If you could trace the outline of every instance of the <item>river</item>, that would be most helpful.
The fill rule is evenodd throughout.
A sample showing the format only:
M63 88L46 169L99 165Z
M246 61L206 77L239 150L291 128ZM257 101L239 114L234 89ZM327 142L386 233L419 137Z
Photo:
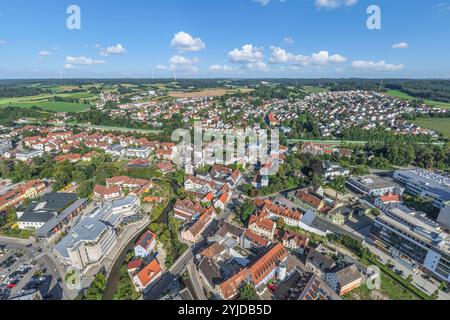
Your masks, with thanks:
M127 253L132 249L137 241L141 234L135 236L120 254L118 258L114 264L112 268L109 276L107 280L106 288L103 296L103 300L113 300L114 295L116 292L117 288L120 278L120 270L122 266L125 261Z

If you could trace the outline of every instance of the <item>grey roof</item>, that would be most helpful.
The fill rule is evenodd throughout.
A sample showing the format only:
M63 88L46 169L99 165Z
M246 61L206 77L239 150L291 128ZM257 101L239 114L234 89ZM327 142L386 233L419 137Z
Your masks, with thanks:
M46 223L57 215L57 211L52 211L50 212L26 212L21 216L19 220L20 222L39 223Z
M218 236L225 237L227 234L231 234L239 238L240 237L241 237L244 232L244 229L234 225L227 222L226 222L220 226L220 228L217 233Z
M108 227L106 224L99 220L95 217L90 216L88 217L83 217L77 225L73 228L69 234L65 237L55 246L55 250L62 256L69 259L68 248L74 248L79 245L83 242L95 241Z
M136 199L138 197L132 196L127 196L129 197L121 198L117 200L112 201L112 207L117 208L117 207L128 206L132 204Z
M345 286L359 279L361 279L361 274L356 266L357 265L352 264L340 270L338 270L334 272L341 286Z
M54 217L51 219L35 233L39 237L45 237L56 227L66 219L71 214L78 208L83 206L87 203L87 199L79 199L72 204L64 210L58 216Z
M307 261L311 262L313 264L321 270L326 271L332 268L335 264L335 262L330 258L312 248L311 248L309 252L307 257Z
M204 257L200 263L199 265L199 269L202 274L211 287L215 287L216 284L220 284L221 283L223 279L219 265L214 261L206 257Z
M59 215L59 212L78 199L78 198L75 194L65 193L48 193L43 196L41 200L33 202L30 205L24 213L19 219L19 221L24 222L36 222L45 223Z

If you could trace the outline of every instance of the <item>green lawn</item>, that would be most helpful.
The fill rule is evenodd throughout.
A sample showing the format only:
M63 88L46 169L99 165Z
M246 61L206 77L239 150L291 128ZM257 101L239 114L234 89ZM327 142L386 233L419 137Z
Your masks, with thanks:
M348 141L342 140L344 141L338 140L323 140L317 139L319 140L307 139L286 139L286 143L288 144L307 143L305 142L320 143L334 145L336 146L343 145L353 144L358 145L364 145L368 143L368 141Z
M417 125L423 128L428 128L426 129L434 130L442 134L446 137L450 139L450 118L433 118L429 119L418 119L412 122Z
M396 301L401 301L420 300L420 298L404 288L398 283L386 275L387 274L381 273L381 286L380 290L372 290L368 289L367 285L365 284L342 297L346 300L356 300L365 301L386 299Z
M312 93L317 93L328 92L328 90L324 88L313 86L307 86L303 87L304 91L309 94Z
M95 100L96 96L92 94L85 92L78 93L65 93L45 94L33 96L24 97L6 98L0 98L0 107L5 107L9 106L23 108L30 108L33 106L39 107L46 111L63 112L80 112L88 110L91 107L87 104L80 104L68 102L58 102L53 100L55 96L62 98L80 99L91 100Z
M418 98L409 95L399 90L389 90L387 93L389 96L401 99L410 100L418 100ZM440 107L450 109L450 103L439 102L430 100L424 100L425 103L432 106Z
M46 101L32 102L25 102L27 103L22 102L7 104L0 104L0 107L5 107L9 106L21 108L30 108L34 106L41 108L46 111L61 112L80 112L88 110L90 107L90 105L65 102Z
M70 125L76 125L85 128L89 128L98 130L103 131L108 131L129 132L133 132L147 134L158 134L162 132L161 130L148 130L142 129L124 128L120 127L104 126L97 126L93 125L81 124L70 123Z

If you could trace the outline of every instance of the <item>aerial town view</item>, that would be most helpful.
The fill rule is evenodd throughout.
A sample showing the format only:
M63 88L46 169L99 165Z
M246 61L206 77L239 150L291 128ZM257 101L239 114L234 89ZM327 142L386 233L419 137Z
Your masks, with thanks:
M450 1L260 0L71 1L4 1L0 5L0 303L17 300L103 301L184 302L179 314L214 313L211 309L190 309L188 301L235 303L262 302L253 314L267 314L271 302L314 301L450 301L450 59Z

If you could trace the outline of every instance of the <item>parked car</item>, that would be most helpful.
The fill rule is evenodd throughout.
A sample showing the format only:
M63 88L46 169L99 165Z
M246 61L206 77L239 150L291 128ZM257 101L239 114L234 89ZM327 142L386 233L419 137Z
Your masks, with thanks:
M8 290L9 289L12 289L16 287L18 285L15 283L11 283L7 285Z
M397 269L396 268L395 273L401 276L405 275L403 274L405 273L401 270Z

